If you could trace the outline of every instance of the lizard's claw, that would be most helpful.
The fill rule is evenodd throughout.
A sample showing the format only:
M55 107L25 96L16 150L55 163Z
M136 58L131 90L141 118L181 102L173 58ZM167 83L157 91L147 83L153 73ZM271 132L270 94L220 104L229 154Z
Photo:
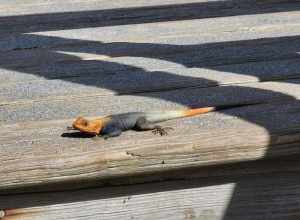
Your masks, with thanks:
M155 134L160 134L158 135L163 136L168 135L168 130L175 130L173 128L169 127L161 128L163 127L156 127L152 132Z

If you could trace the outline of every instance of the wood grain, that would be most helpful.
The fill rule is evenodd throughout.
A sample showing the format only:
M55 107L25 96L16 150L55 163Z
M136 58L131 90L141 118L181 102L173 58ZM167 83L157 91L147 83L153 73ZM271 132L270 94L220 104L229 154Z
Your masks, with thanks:
M299 86L299 80L286 80L288 81L256 83L247 83L238 85L212 87L210 88L188 88L177 90L143 93L138 93L130 95L108 96L104 96L100 93L84 95L79 94L70 96L50 96L43 99L18 101L16 102L3 103L0 107L0 120L1 124L11 124L19 122L42 120L55 120L75 118L79 115L88 116L97 116L134 111L147 111L165 109L176 109L190 107L212 106L228 104L255 102L270 102L275 101L299 99L300 95Z
M39 101L46 99L48 100L72 96L90 96L125 95L166 90L171 90L190 87L204 88L222 86L235 86L257 82L275 81L300 78L299 58L276 61L245 63L241 64L221 66L209 68L193 68L175 67L168 69L164 69L162 64L158 70L153 66L153 70L145 71L140 69L128 66L113 73L112 70L105 69L99 70L97 62L89 62L85 64L74 63L62 66L67 72L74 73L73 69L78 73L88 71L88 73L75 76L71 76L66 79L37 79L40 77L29 74L7 74L7 77L3 74L7 81L0 83L0 105L7 104L14 102ZM11 80L17 80L17 82L7 83ZM58 64L57 69L60 68Z
M279 219L299 219L299 169L300 145L299 34L299 0L252 0L234 1L198 0L134 1L128 0L106 1L90 1L2 0L0 10L0 209L0 220L35 219L176 219L192 220ZM77 115L96 116L131 111L138 111L246 103L263 102L256 105L207 114L203 116L170 121L161 125L175 128L168 136L158 137L149 132L126 132L120 137L105 141L100 138L92 138L65 131ZM98 186L102 188L81 189Z
M99 62L103 62L102 65L107 68L118 67L118 62L122 65L122 58L131 57L138 58L138 57L151 59L172 62L191 68L203 67L210 68L217 66L253 62L298 58L299 40L299 35L292 36L272 37L261 39L255 39L236 41L230 41L202 44L189 45L140 43L120 42L103 44L98 42L83 42L83 45L79 44L72 46L68 46L60 47L54 50L39 49L33 50L29 50L13 51L0 55L2 68L14 70L21 72L43 76L36 68L46 68L45 65L49 68L54 68L51 65L58 63L78 62L82 60L94 60ZM58 76L52 76L45 72L43 77L58 78ZM140 65L148 61L144 59L132 66ZM57 74L63 74L59 70ZM71 75L62 75L66 77Z
M110 187L64 192L30 194L1 196L0 201L0 207L4 210L6 215L5 220L20 219L50 219L76 219L80 220L87 219L127 219L172 219L197 220L247 219L296 219L300 216L297 211L299 208L299 172L285 173L287 172L246 175L238 176L233 167L232 169L234 175L220 178L204 178L144 184L128 186ZM287 167L299 167L299 164L292 164L286 160ZM274 160L270 165L277 167L280 171L281 167ZM264 169L263 166L256 166L252 164L252 168Z
M0 3L2 4L1 11L1 15L5 16L18 15L32 14L43 13L52 13L76 11L91 11L97 9L107 9L130 8L137 8L142 7L171 5L175 4L192 3L206 3L211 1L209 0L166 0L162 2L158 0L146 1L119 0L112 2L108 0L100 0L102 1L94 0L90 0L86 1L82 0L67 0L63 2L56 0L49 1L47 0L29 0L25 1L17 0L4 0Z
M4 51L39 48L57 48L58 46L89 43L94 42L102 43L119 42L144 43L169 44L182 45L230 41L238 40L257 39L261 38L298 35L299 31L299 14L296 12L282 12L280 13L272 13L272 16L266 14L262 14L255 16L248 15L206 19L183 20L183 21L153 23L129 25L104 27L99 27L52 31L34 32L24 34L4 33L0 38L0 51Z
M66 4L61 7L54 7L50 4L45 8L30 10L10 11L4 9L3 17L0 17L0 33L25 33L49 30L59 30L92 27L145 23L194 19L243 15L268 13L292 11L297 11L299 7L298 1L259 1L254 0L238 1L189 1L185 2L176 0L170 1L165 5L157 4L154 0L154 5L150 3L146 4L146 8L142 6L145 1L142 1L140 5L136 3L126 6L126 3L131 1L126 1L119 6L112 7L110 2L103 7L101 3L96 4L91 3L86 5L74 4L73 7ZM38 25L35 25L38 19ZM84 9L87 11L79 11Z
M300 140L298 123L300 119L298 111L300 104L296 101L290 103L280 104L258 105L245 108L233 117L224 116L218 119L213 117L207 120L200 117L188 120L168 122L176 129L169 137L155 137L151 132L139 133L130 132L109 141L85 139L59 137L65 123L59 122L52 128L47 123L19 124L10 126L6 125L2 130L1 162L0 171L2 178L0 185L1 190L72 181L79 181L96 180L100 185L108 182L112 179L117 178L185 168L222 164L291 155L300 153L298 146ZM26 149L30 151L30 155L26 153ZM204 126L205 122L209 125Z

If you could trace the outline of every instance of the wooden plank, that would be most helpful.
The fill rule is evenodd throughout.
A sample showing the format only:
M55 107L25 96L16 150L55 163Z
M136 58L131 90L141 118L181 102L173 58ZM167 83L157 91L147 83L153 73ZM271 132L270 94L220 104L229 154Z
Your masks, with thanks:
M267 68L271 69L273 73L285 71L289 72L291 67L294 76L298 74L297 67L288 61L280 61L276 64L270 62L262 63L257 63L258 67L254 67L250 64L230 66L224 66L240 63L269 61L276 60L297 59L299 56L298 52L299 36L286 37L259 39L240 41L214 43L195 45L173 45L142 43L126 43L96 44L79 45L59 48L60 52L40 49L9 52L0 56L0 75L4 83L25 81L44 78L50 79L57 78L61 78L67 81L81 81L71 77L98 77L105 86L105 82L112 82L120 76L115 74L126 74L133 72L133 77L135 81L139 80L138 85L148 78L152 81L156 76L160 82L162 80L172 82L184 81L188 86L195 81L194 79L197 75L202 76L195 68L202 68L201 72L207 69L214 71L227 72L231 72L242 75L250 75L264 79L264 74ZM128 75L121 75L118 80L126 80ZM131 83L124 82L121 86L117 84L114 86L120 87ZM225 77L214 78L214 75L211 80L220 80ZM179 77L176 81L176 74L181 74L185 77ZM272 67L278 64L278 71ZM88 82L83 78L83 84ZM192 77L187 77L183 75L189 75ZM269 74L271 79L273 74Z
M299 201L299 172L291 173L276 173L259 175L234 176L227 178L213 178L186 180L118 187L102 188L67 192L45 193L18 195L1 196L0 201L0 206L5 212L5 220L50 219L121 219L173 219L201 219L211 220L234 219L297 219L300 213L298 211L300 206Z
M146 1L120 0L111 1L107 0L87 0L66 0L62 2L58 0L50 0L52 1L44 0L28 0L24 1L18 0L2 0L1 5L0 12L2 16L23 15L33 14L50 13L64 12L77 11L89 11L97 9L112 9L129 8L157 6L161 6L177 4L196 3L203 3L212 2L212 0L166 0L162 2L158 0Z
M166 124L176 129L167 137L154 137L151 132L128 132L117 138L108 141L85 138L78 138L72 135L62 134L66 125L65 121L51 122L40 122L10 125L2 126L1 131L1 137L0 172L2 177L0 185L0 189L3 190L59 183L89 181L99 185L113 182L115 178L120 178L138 175L146 175L158 172L193 167L197 167L269 158L299 154L299 128L298 124L300 119L299 108L299 102L295 102L253 106L233 111L226 111L227 116L216 117L211 114L210 118L196 117L192 119L176 120ZM72 187L86 186L78 184Z
M63 46L50 51L46 49L12 51L1 55L1 67L5 69L17 70L21 72L26 71L27 68L31 68L37 66L50 65L51 68L58 63L85 60L97 60L100 62L111 62L111 66L116 62L121 62L120 58L133 57L149 58L159 60L163 60L184 65L188 67L206 67L259 61L263 61L295 58L299 57L298 51L299 47L299 36L280 37L234 41L230 41L191 45L182 45L123 42L110 43L104 44L97 42L84 42L73 45ZM136 65L140 64L138 59Z
M299 10L299 1L262 1L258 4L256 0L237 1L213 1L199 1L192 3L173 4L158 6L139 7L110 9L103 9L101 3L97 5L91 4L94 10L84 11L79 11L65 12L73 9L66 5L66 9L59 8L61 12L53 13L35 14L31 14L19 15L0 17L0 33L25 33L50 30L59 30L79 28L133 24L169 21L192 19L198 19L212 17L219 17L267 13L293 11ZM35 24L39 21L38 25Z
M11 34L3 33L0 38L0 51L4 51L35 48L41 47L46 48L56 47L62 45L80 43L96 42L100 43L121 42L144 43L176 44L180 45L230 41L245 40L269 37L274 37L298 35L299 31L299 13L295 12L279 12L281 13L264 14L253 16L249 15L217 18L205 19L199 19L169 22L164 22L144 24L129 25L106 27L99 27L75 29L60 31L50 31L38 32L27 34Z
M13 101L32 99L40 99L67 95L86 94L123 94L173 89L192 86L203 87L227 84L294 78L298 78L298 56L297 52L298 36L289 36L291 37L271 38L260 40L256 39L252 40L211 43L197 46L191 45L170 45L146 43L116 43L100 45L95 42L89 42L81 43L77 41L77 45L60 47L56 48L60 53L54 51L44 50L16 51L12 53L6 53L1 58L1 66L0 75L3 80L0 94L0 100L2 104ZM256 63L252 60L281 59L279 58L297 57L290 60L260 62ZM49 82L40 80L42 76L48 79L62 78L63 80L53 80ZM226 61L222 58L234 53L238 53ZM238 64L230 66L220 64L247 62L253 62ZM200 54L195 57L182 59L183 56L188 57L195 56L195 50ZM9 82L23 82L16 84L3 85ZM206 53L209 47L216 52ZM170 57L169 52L175 52L175 56ZM54 42L61 42L59 39L54 38ZM153 54L153 51L159 51L160 54ZM180 37L184 44L188 42L184 42L184 37ZM190 68L181 67L182 63L186 66ZM253 44L259 45L254 49ZM82 54L81 51L90 53ZM247 34L244 38L250 38ZM192 26L198 24L196 21ZM30 82L24 83L27 79ZM96 55L100 53L105 55ZM144 84L148 85L146 89ZM31 82L38 79L39 81ZM145 58L138 57L145 56Z
M88 64L80 64L81 62L63 65L64 71L74 74L73 70L76 69L77 73L81 72L88 71L88 74L79 74L81 75L60 79L47 79L33 80L32 75L20 74L16 74L14 79L12 75L7 76L12 80L18 80L16 83L8 83L7 81L0 83L0 105L7 104L14 102L36 101L56 99L59 97L70 96L98 96L117 95L134 94L144 92L151 92L163 90L168 90L192 87L205 88L218 86L231 85L278 80L295 79L300 78L299 58L285 60L261 62L253 62L240 64L220 66L211 68L187 68L178 66L162 71L155 70L155 68L163 68L162 66L158 67L152 65L153 71L144 71L139 68L131 69L129 65L125 70L118 70L114 73L111 73L105 68L98 70L96 62L88 62ZM26 80L21 81L25 76Z
M99 9L104 9L131 8L143 7L156 6L160 6L189 3L216 3L218 0L166 0L162 2L158 0L146 1L120 0L116 0L112 2L108 0L87 0L66 0L63 2L56 0L49 1L47 0L29 0L25 1L19 0L1 0L1 6L0 11L2 16L16 15L27 14L32 14L49 12L54 13L52 12L75 11L92 10L96 8ZM244 0L236 3L248 3L265 4L267 3L263 1ZM268 0L268 3L284 3L288 2L288 0Z
M70 120L52 121L58 119L67 119L82 113L90 115L123 112L125 104L128 110L140 110L181 107L187 105L199 105L237 103L252 101L281 101L299 98L298 80L262 83L248 83L255 81L298 78L298 26L291 22L289 26L271 25L272 32L263 33L267 25L256 27L255 32L238 38L243 30L236 31L232 42L221 42L213 39L218 33L197 40L194 36L176 39L167 34L167 40L155 39L151 42L140 39L138 45L133 37L129 43L105 48L97 42L62 39L53 33L53 38L33 34L25 36L17 33L72 28L80 28L87 24L102 26L193 18L200 18L192 10L207 11L200 16L218 16L213 11L222 5L235 10L228 12L220 9L222 16L257 13L282 11L297 10L300 4L288 2L278 5L253 6L247 11L245 5L235 7L236 3L226 5L210 1L207 5L195 4L184 5L182 13L191 11L186 17L177 14L172 17L172 10L179 10L179 5L171 6L171 13L167 7L160 7L137 9L103 10L102 5L100 15L90 22L88 13L96 15L100 10L89 12L62 13L6 17L8 24L14 18L17 25L14 29L7 25L13 39L17 39L8 50L46 46L42 49L26 51L16 51L3 56L0 73L16 73L11 79L38 79L45 76L47 80L40 80L33 86L28 83L2 86L0 92L0 121L9 124L0 126L0 193L8 193L26 190L39 190L46 186L48 190L56 190L61 183L76 188L98 185L128 184L169 179L187 178L186 168L192 168L189 173L193 177L200 175L193 172L203 166L201 177L220 174L221 178L196 181L178 181L170 186L166 182L147 185L75 192L52 194L12 197L0 197L0 208L5 209L5 219L87 219L91 218L112 219L120 218L193 219L239 219L248 216L252 218L297 218L299 206L298 200L298 163L294 161L285 166L276 163L258 172L252 164L249 168L253 173L280 172L280 174L264 176L255 175L223 179L237 162L252 161L268 158L277 159L284 156L299 155L299 101L285 103L254 106L195 118L170 122L166 124L177 128L169 137L154 138L150 132L140 133L129 132L116 139L106 142L102 140L77 138L66 134L61 136ZM147 93L153 91L176 89L184 87L206 87L245 82L249 84L206 89L191 88L167 92ZM159 80L155 82L142 68L160 65ZM99 67L105 65L107 69L99 71L111 77L113 71L123 71L106 80L93 81ZM121 80L122 87L116 82L123 76L127 77L131 70L135 73L133 78L141 81L128 84ZM178 66L163 65L159 62L149 62L150 59L160 59ZM208 44L190 50L189 42ZM22 27L23 19L33 20L30 27ZM157 20L153 18L158 12L170 14ZM149 90L143 90L140 82L149 82ZM249 40L254 37L273 37L262 40ZM140 14L146 11L149 18L141 19ZM132 50L130 54L123 50L124 45ZM56 80L57 69L53 67L59 66L61 72ZM121 18L125 12L134 17ZM91 30L76 31L74 36ZM82 72L87 70L90 75L82 77ZM235 64L254 61L258 64ZM52 120L43 122L26 122L35 120ZM2 38L0 48L8 41ZM121 96L105 97L108 93ZM60 23L59 18L64 18L67 23ZM229 73L233 74L231 82L227 77ZM232 174L248 172L242 169ZM137 57L146 55L144 59L138 61ZM77 89L67 91L78 83ZM147 92L128 96L123 94ZM166 76L168 83L160 83ZM75 200L61 199L75 196ZM184 45L173 45L182 40ZM69 54L57 52L60 48ZM43 88L42 94L33 94ZM24 39L28 40L22 45L18 44ZM21 13L29 13L29 7ZM107 15L107 21L99 20ZM289 37L281 37L284 31ZM234 58L224 60L221 56ZM232 182L237 182L235 191ZM34 19L41 21L37 26ZM71 72L78 67L81 71ZM64 76L65 69L71 70ZM150 49L136 49L140 46ZM190 70L184 67L200 68ZM297 173L285 174L291 170ZM183 74L173 74L183 70ZM52 84L44 84L50 79ZM231 164L226 169L222 165ZM150 191L159 188L163 191ZM209 171L218 171L213 175ZM25 96L21 90L28 92ZM243 39L248 41L234 42ZM144 36L145 40L152 36ZM50 23L51 19L58 22ZM21 85L20 90L14 89ZM211 165L218 167L206 168ZM227 50L221 47L232 48Z
M139 93L130 95L112 96L104 96L100 94L79 95L56 97L50 97L34 101L27 100L18 102L13 102L0 105L0 122L3 124L11 124L19 122L42 120L54 120L74 118L79 115L92 116L96 116L126 112L135 111L147 111L163 109L173 109L184 108L187 106L201 107L199 106L211 106L222 105L232 103L259 102L267 102L285 100L300 99L299 80L288 80L288 81L257 83L248 83L237 85L206 88L189 88L159 92L145 93Z

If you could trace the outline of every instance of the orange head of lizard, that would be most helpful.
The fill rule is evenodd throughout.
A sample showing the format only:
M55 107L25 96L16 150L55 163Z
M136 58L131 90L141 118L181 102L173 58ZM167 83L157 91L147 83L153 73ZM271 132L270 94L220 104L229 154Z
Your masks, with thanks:
M101 130L103 126L102 121L101 119L91 120L86 119L82 117L78 117L73 123L72 125L73 129L78 130L81 132L89 134L93 134L96 135L100 134Z

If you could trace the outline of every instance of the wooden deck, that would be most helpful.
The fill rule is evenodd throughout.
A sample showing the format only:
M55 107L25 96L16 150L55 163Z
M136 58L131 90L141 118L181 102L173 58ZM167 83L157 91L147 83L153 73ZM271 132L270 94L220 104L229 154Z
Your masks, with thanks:
M246 219L300 219L300 214L300 55L300 0L168 0L164 1L104 0L51 0L1 0L0 8L0 218L5 220L58 219L145 219L223 220ZM213 113L198 117L170 121L163 124L176 128L166 137L155 136L150 132L127 132L118 137L107 141L79 136L65 130L77 115L92 117L124 112L250 103L260 104Z

